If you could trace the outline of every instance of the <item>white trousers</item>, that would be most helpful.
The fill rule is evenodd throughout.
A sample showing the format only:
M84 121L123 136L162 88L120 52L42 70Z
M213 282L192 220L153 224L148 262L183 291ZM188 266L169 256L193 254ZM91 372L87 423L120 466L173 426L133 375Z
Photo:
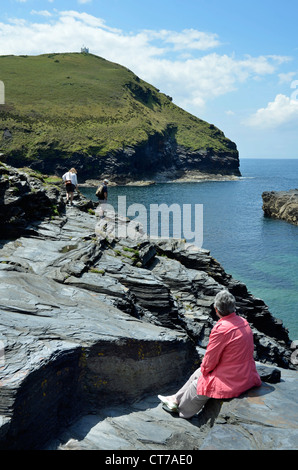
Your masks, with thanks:
M206 404L210 397L205 396L197 394L197 385L198 379L201 374L200 367L192 374L188 380L183 386L173 397L178 403L179 416L186 419L190 418L200 411L202 407Z

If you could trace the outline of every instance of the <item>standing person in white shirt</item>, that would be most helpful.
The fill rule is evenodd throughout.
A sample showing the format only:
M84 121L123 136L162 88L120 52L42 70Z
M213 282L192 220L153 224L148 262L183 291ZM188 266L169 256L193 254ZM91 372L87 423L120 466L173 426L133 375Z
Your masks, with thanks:
M73 201L74 191L77 187L78 183L77 178L77 172L75 168L72 168L62 176L62 178L65 183L67 197L66 204L71 203L69 204L73 205Z

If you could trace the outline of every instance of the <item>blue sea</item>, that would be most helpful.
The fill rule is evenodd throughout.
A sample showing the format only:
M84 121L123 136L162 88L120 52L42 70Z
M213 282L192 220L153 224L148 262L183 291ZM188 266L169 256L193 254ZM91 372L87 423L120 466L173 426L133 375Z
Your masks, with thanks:
M240 168L242 176L238 181L208 181L197 183L166 183L143 187L129 186L109 187L109 201L117 212L118 196L126 196L127 207L135 203L144 204L149 211L150 204L172 204L187 205L203 204L203 239L202 248L209 250L211 255L219 261L227 273L244 283L253 295L264 300L272 314L283 321L284 326L289 329L290 339L298 339L298 227L283 221L264 218L262 207L262 192L286 190L298 188L298 159L240 159ZM94 188L81 188L82 193L91 199L96 200Z

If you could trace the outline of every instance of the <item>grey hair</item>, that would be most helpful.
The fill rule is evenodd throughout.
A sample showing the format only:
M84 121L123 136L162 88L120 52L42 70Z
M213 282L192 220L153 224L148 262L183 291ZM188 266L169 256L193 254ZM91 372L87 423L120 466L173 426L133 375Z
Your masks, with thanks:
M215 297L214 303L214 307L218 310L221 315L224 316L228 315L231 313L235 312L236 308L236 301L234 297L230 292L226 290L221 290Z

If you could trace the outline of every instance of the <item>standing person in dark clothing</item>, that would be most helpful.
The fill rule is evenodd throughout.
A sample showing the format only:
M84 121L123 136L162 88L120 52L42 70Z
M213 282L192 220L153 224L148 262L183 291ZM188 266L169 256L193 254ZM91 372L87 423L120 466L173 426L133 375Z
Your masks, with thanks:
M109 182L107 179L104 179L102 185L98 187L97 192L96 190L96 195L99 201L99 207L100 205L99 212L100 216L103 216L104 214L104 205L107 201L108 197L108 188L107 186Z
M106 202L108 197L108 190L107 186L109 182L107 179L104 179L102 185L100 186L99 187L96 192L96 196L98 197L99 201L104 202L102 201Z

